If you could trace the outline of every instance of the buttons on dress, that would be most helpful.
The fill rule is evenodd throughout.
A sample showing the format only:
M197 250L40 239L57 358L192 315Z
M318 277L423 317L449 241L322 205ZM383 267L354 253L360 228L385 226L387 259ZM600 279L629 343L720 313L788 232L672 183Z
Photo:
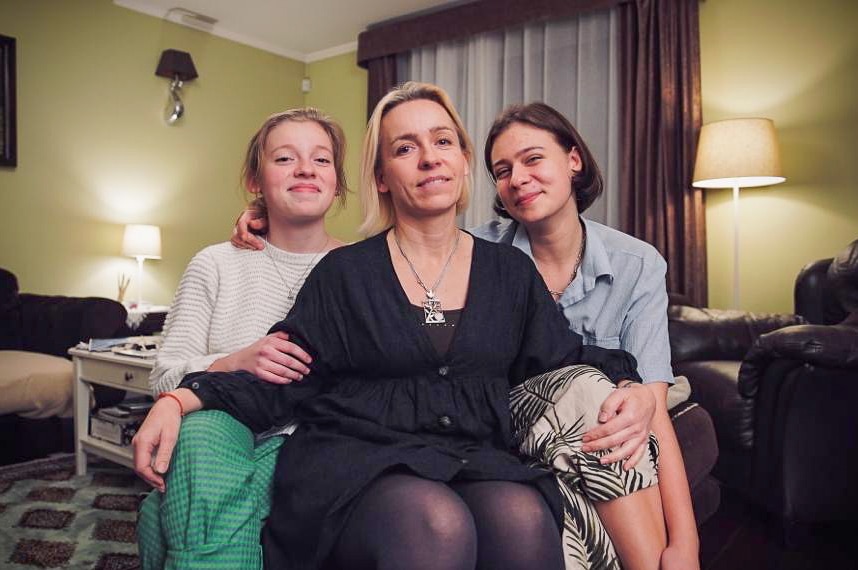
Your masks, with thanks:
M449 372L449 367L445 365L446 366L441 366L438 370L438 374L443 377L447 376Z
M198 389L199 389L199 383L195 381L191 384L191 388L195 390Z
M469 463L468 459L466 459L462 458L461 460L460 458L460 463L464 465Z
M446 429L451 427L453 424L452 418L447 415L443 415L438 418L438 425L442 428Z

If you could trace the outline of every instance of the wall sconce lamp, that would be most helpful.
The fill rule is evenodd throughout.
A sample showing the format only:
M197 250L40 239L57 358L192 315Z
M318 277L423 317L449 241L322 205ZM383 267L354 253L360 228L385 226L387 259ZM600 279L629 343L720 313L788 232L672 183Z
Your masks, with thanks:
M190 54L179 50L167 49L162 52L155 74L159 76L171 79L170 92L170 98L165 116L166 122L171 125L176 123L182 116L184 112L184 105L180 97L180 92L184 81L194 80L198 75Z
M149 225L130 224L125 226L122 251L123 255L136 258L138 266L137 279L137 307L140 308L143 304L142 288L143 272L143 259L161 259L161 235L159 226Z
M739 309L739 188L776 185L785 181L782 172L777 136L774 124L771 119L757 118L745 118L717 121L703 126L700 132L692 185L699 188L733 188L733 308Z

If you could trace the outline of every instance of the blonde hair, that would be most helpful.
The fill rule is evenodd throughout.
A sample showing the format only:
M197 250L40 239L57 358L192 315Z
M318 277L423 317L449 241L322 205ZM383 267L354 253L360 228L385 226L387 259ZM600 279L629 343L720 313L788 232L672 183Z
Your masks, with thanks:
M443 107L455 125L460 145L468 161L469 171L473 171L472 164L474 153L473 145L451 100L444 90L436 85L409 81L391 90L378 102L369 120L362 150L360 195L363 208L364 220L358 231L368 237L377 234L395 224L396 217L390 194L379 192L377 179L381 169L380 145L381 141L381 122L385 115L397 106L407 102L423 100L433 101ZM456 212L460 213L468 206L471 188L471 177L469 173L463 180L461 194L456 205Z
M339 124L330 117L313 107L302 107L276 113L268 117L249 142L241 172L241 181L246 190L261 186L261 167L263 163L265 145L270 132L280 124L286 122L315 122L324 130L330 139L333 153L333 160L337 179L336 196L340 207L344 207L348 191L344 167L344 161L346 150L345 136ZM261 193L255 193L255 198L251 203L252 207L267 216L266 207Z

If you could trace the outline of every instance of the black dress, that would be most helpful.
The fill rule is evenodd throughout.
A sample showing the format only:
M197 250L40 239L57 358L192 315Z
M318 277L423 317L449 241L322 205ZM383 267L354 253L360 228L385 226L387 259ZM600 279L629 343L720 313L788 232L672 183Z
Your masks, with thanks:
M275 470L271 512L262 534L267 568L318 569L329 555L357 497L374 478L391 469L405 469L431 480L501 480L531 482L543 493L559 524L563 504L550 472L525 466L512 449L508 390L530 376L570 364L587 363L604 371L612 380L639 379L634 358L622 351L583 345L555 305L531 260L516 248L475 238L467 300L447 354L439 356L422 327L414 321L411 304L395 275L384 234L331 252L313 269L288 316L270 330L286 332L313 356L312 371L302 382L282 386L265 382L248 373L199 373L187 376L181 386L194 390L207 408L225 410L256 432L298 416L301 425L282 445Z

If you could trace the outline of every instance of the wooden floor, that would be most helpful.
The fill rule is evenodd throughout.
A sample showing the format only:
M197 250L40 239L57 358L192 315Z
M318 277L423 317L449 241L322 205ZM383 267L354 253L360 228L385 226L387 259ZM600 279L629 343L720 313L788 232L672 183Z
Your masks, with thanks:
M858 524L809 529L799 535L796 544L790 548L785 547L780 525L765 514L749 506L728 491L722 491L722 502L718 512L700 528L702 570L796 570L839 569L858 570Z

